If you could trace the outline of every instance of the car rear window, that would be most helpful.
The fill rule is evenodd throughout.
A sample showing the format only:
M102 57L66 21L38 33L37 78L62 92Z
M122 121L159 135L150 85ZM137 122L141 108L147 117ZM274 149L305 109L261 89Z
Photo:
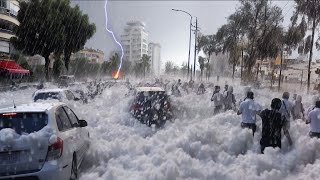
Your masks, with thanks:
M34 101L41 100L53 99L57 99L60 100L61 98L60 94L57 92L45 92L43 93L37 93L34 98Z
M165 92L159 91L150 91L146 92L139 92L136 97L136 102L139 104L143 104L149 101L153 102L151 103L156 103L158 102L162 104L163 103L167 100L167 94L166 96Z
M48 124L48 117L46 113L42 112L28 112L24 113L1 113L0 116L0 130L7 128L9 128L13 129L19 134L36 132L40 130Z

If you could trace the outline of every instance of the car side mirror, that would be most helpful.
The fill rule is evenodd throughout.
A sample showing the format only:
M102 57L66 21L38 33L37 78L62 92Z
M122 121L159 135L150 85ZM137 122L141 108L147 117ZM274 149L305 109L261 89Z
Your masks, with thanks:
M80 127L86 127L87 125L87 121L83 120L79 120L79 123Z

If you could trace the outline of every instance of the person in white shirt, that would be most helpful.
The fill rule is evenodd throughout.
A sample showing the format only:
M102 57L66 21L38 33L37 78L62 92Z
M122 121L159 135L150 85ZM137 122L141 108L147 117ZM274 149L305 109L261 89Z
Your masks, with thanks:
M223 96L220 92L220 86L215 86L215 91L213 93L211 100L212 101L214 102L214 115L220 112L221 112L223 105L224 101L224 97Z
M243 91L244 93L244 98L240 98L238 105L240 106L241 103L247 99L247 97L246 97L248 92L251 91L251 87L247 86L248 87L245 87Z
M320 103L319 99L316 103L315 108L308 114L308 118L306 122L308 124L310 124L310 129L309 136L311 137L315 137L320 138Z
M285 127L286 127L288 131L290 128L290 122L291 114L293 114L293 103L289 101L290 94L288 92L284 92L282 98L283 98L282 101L282 105L279 111L282 115L286 117L287 121L285 122L287 122Z
M307 114L306 112L307 116L311 111L315 109L315 105L318 100L320 100L319 96L316 95L312 97L312 105L309 106L307 110Z
M254 93L250 91L248 93L247 91L247 96L246 100L241 103L240 106L239 110L237 114L239 115L243 115L241 117L242 121L241 122L241 127L244 128L248 128L252 130L254 137L254 134L256 130L256 115L258 115L259 114L261 110L261 106L257 103L254 100Z

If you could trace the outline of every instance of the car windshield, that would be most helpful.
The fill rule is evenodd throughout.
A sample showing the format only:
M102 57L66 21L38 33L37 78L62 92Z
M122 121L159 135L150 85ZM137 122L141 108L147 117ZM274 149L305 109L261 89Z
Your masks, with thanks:
M143 92L139 92L136 98L136 102L140 104L144 104L145 102L150 101L153 103L161 102L165 102L163 101L166 100L166 96L167 97L165 93L160 91L145 91Z
M60 100L61 98L61 97L60 93L56 92L45 92L41 93L37 93L34 97L34 101L41 100L53 99L57 99Z
M48 117L46 113L42 112L28 112L24 113L4 113L0 114L0 130L7 128L9 128L13 129L19 134L36 132L40 130L48 124Z

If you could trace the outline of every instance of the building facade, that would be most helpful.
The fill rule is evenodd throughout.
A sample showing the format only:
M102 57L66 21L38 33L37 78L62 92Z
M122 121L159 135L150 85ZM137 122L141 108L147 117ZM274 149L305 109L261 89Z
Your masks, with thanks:
M156 76L160 76L161 60L161 48L160 44L156 43L149 43L148 46L149 50L148 51L148 55L150 56L151 62L151 73Z
M124 32L121 36L121 39L124 50L124 60L135 62L139 61L142 58L143 54L148 54L148 33L145 29L146 24L140 21L132 21L127 23Z
M0 56L2 56L6 54L8 54L14 51L14 49L10 42L10 38L14 36L14 28L15 28L20 25L19 21L17 20L17 16L19 9L19 1L17 0L0 0Z
M84 48L84 49L76 53L73 53L70 58L71 61L78 59L84 58L88 60L91 63L98 63L102 64L104 61L105 57L104 52L98 49Z

